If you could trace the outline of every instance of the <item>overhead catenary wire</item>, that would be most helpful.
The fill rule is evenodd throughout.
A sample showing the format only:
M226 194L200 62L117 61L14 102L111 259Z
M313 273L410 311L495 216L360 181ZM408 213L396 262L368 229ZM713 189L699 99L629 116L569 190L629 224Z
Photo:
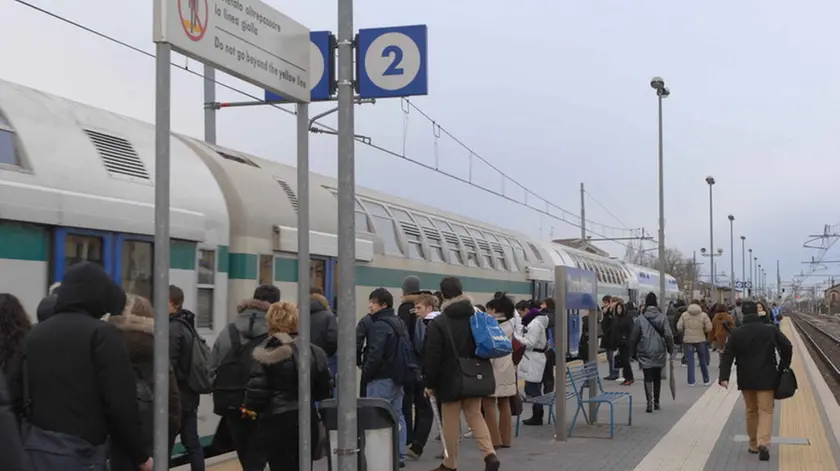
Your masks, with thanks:
M472 150L408 99L402 98L408 106L403 111L407 114L409 109L414 109L434 125L438 134L444 133L456 143L469 151L471 156L474 156L502 176L503 182L508 181L525 192L525 201L521 201L502 192L497 191L475 183L470 179L461 177L409 157L405 152L400 153L372 143L360 137L356 138L357 142L379 151L409 162L496 196L577 228L581 227L580 216L557 205L529 189ZM15 0L16 3L94 35L100 38L154 59L156 55L90 27L24 0ZM267 105L290 115L295 115L296 113L275 103L267 102L262 98L216 79L211 82L228 90ZM608 236L590 229L594 225L605 229L625 232L634 230L627 228L618 228L586 219L588 232L603 238ZM202 73L189 69L188 65L182 65L170 60L171 66L207 81ZM336 128L317 122L312 130L316 132L322 131L337 132ZM545 208L536 207L528 202L528 195L543 203ZM618 241L613 242L626 247L630 245ZM406 147L406 137L404 136L402 147ZM556 211L552 212L553 207Z

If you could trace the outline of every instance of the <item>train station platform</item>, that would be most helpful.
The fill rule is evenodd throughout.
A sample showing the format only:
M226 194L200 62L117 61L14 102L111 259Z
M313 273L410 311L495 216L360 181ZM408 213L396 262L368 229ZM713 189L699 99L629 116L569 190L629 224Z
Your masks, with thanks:
M616 431L614 439L609 439L608 412L602 407L597 425L589 425L580 420L568 442L555 442L553 425L523 426L511 448L497 451L503 469L522 471L562 471L617 470L640 471L678 470L701 471L837 471L840 467L840 407L810 356L803 340L786 318L782 328L793 344L794 354L792 367L797 376L799 389L794 397L783 401L776 401L770 462L760 462L757 455L748 453L743 400L737 388L734 373L728 390L717 385L718 355L713 352L710 367L712 386L687 387L687 370L678 366L675 370L677 388L676 399L672 400L666 382L662 391L662 410L649 414L644 412L644 394L640 371L635 385L623 387L613 382L604 382L605 390L628 391L633 395L633 425L626 425L627 403L616 404ZM460 448L459 471L483 471L482 456L473 440L464 437ZM430 439L425 452L419 461L408 461L405 471L427 471L436 468L440 461L433 457L441 451L440 443ZM214 471L237 471L241 469L235 460L207 467ZM323 459L313 468L320 471L328 469ZM522 419L531 416L527 406ZM606 376L606 363L601 366Z

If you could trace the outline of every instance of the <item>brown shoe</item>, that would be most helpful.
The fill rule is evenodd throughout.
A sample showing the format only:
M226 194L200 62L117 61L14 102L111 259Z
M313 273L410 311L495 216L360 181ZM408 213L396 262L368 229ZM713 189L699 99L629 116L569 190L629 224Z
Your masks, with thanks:
M500 467L500 462L497 457L495 453L488 455L484 458L485 464L485 471L499 471Z

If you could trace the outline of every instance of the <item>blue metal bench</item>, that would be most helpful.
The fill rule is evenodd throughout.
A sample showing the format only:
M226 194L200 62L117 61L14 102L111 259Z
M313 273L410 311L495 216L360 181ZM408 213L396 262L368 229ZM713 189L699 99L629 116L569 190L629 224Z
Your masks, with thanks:
M629 401L628 421L628 425L632 425L632 396L626 392L604 392L598 368L597 363L593 361L580 366L571 367L567 368L567 377L572 386L567 388L577 399L578 406L570 427L569 434L571 436L579 414L582 410L587 421L591 423L587 417L584 408L584 404L596 404L595 409L596 415L601 404L608 404L610 408L610 438L614 438L614 406L616 402L626 399ZM587 384L590 379L596 380L598 394L594 397L590 398L585 398L583 394L583 387Z
M532 397L527 397L523 398L523 412L526 404L540 404L548 409L548 424L551 424L553 420L556 420L554 409L556 402L556 392L552 392L544 395ZM567 400L574 397L577 397L572 384L569 380L567 374L565 399ZM515 435L517 438L519 435L521 415L517 417ZM584 416L586 416L586 412L583 410ZM578 405L579 409L582 406Z

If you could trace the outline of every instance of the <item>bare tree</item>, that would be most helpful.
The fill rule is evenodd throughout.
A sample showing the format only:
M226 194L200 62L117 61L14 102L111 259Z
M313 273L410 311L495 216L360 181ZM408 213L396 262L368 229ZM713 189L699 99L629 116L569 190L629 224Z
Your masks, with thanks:
M680 291L684 290L687 285L692 285L692 282L697 280L700 273L700 268L691 257L686 257L678 249L672 248L666 248L665 253L665 272L676 278ZM644 251L637 247L628 246L624 258L625 262L634 264L654 269L659 269L659 264L658 251Z

